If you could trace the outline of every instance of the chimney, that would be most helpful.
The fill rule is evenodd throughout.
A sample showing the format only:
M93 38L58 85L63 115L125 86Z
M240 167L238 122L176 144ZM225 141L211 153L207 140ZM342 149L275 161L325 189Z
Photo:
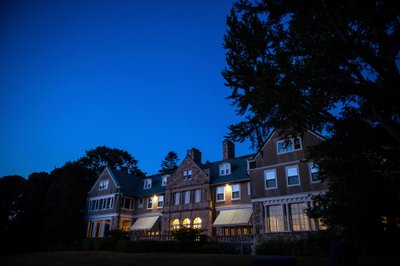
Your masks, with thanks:
M223 144L223 160L230 159L236 158L235 157L235 145L232 141L228 140L224 140L222 144Z
M201 164L201 153L198 149L194 148L192 148L192 149L188 151L188 154L194 161L195 162L199 164Z

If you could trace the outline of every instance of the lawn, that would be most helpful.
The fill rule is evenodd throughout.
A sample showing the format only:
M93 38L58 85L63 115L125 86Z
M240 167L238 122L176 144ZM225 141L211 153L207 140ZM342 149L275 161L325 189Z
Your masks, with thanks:
M214 265L223 266L239 266L252 265L255 256L204 254L172 253L129 253L106 251L71 251L69 252L44 252L30 253L14 255L0 256L0 266L40 266L44 265L65 266L109 266L113 265L122 266L138 266L142 265L161 266L210 266ZM375 257L358 257L359 266L388 265L392 266L399 265L400 258L390 257L383 258ZM298 266L329 266L329 258L311 257L297 257Z
M141 265L162 266L210 266L214 265L223 266L239 266L252 265L255 256L225 255L209 254L188 254L184 253L180 254L174 253L126 253L106 251L77 251L75 252L49 252L31 253L16 255L11 255L0 257L0 265L5 266L40 266L44 265L65 266L69 265L80 266L109 266L113 265L122 266L137 266ZM299 266L330 265L327 258L298 257Z

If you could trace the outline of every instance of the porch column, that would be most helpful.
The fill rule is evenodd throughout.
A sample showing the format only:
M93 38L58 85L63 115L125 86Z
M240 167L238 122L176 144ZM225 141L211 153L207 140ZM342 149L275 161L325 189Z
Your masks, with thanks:
M264 205L264 213L265 213L264 217L265 233L269 233L270 230L268 220L268 205Z
M101 223L101 228L100 237L104 237L105 225L105 220L102 220Z
M292 226L291 215L290 211L289 204L284 204L284 205L286 209L286 215L287 227L287 231L290 232L292 231Z
M98 225L97 221L93 221L93 229L92 230L91 237L96 237L97 227L97 223Z

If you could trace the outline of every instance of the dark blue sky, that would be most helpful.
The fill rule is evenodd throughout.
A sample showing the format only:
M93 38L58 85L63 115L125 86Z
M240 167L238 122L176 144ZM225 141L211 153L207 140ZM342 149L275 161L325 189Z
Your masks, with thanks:
M195 146L203 152L203 160L218 160L222 158L221 143L229 125L239 121L229 100L224 99L230 94L230 89L225 87L221 72L225 64L225 52L222 47L223 37L226 27L225 20L233 1L148 1L59 1L6 1L2 0L0 5L0 176L18 174L27 177L30 173L38 171L50 171L84 155L84 151L102 145L123 149L132 154L139 162L139 168L150 174L159 170L161 161L170 150L176 151L180 159L184 158L187 150ZM249 143L236 145L238 155L249 154Z

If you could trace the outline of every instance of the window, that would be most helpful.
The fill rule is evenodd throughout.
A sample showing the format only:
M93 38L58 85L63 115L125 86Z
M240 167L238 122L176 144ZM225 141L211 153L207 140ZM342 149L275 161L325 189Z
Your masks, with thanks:
M280 232L284 231L283 218L283 206L281 205L275 205L273 206L269 206L268 209L268 218L269 228L270 232Z
M178 219L174 219L172 222L171 226L171 230L178 230L180 227L180 223Z
M229 163L226 163L219 165L219 170L220 176L229 175L231 172L231 164Z
M276 170L274 169L270 169L272 170L266 170L264 171L265 187L266 189L275 188L277 187Z
M190 191L185 191L184 194L184 204L186 204L190 203Z
M164 197L165 196L161 195L159 196L158 197L158 203L157 207L160 208L162 208L164 205Z
M174 205L179 205L180 203L180 192L176 192L175 194L174 192Z
M144 199L142 198L141 197L138 201L138 208L143 208L144 204Z
M201 229L202 225L202 221L200 217L196 217L193 221L193 228L196 229Z
M236 200L240 199L240 184L234 184L236 185L232 185L232 200Z
M311 178L311 182L319 182L320 180L319 176L318 172L319 174L319 169L317 165L312 163L309 164L309 169Z
M309 230L308 218L305 212L307 208L307 204L305 203L298 203L294 204L291 204L290 206L292 222L293 231L305 231Z
M190 228L190 219L189 218L185 218L182 223L182 226L188 228Z
M297 166L288 166L287 168L286 166L286 170L287 182L288 186L290 186L299 185L300 183L298 172L298 170Z
M165 186L166 186L167 182L167 177L169 176L163 176L162 179L162 184L160 185Z
M251 195L251 183L249 182L247 182L247 185L248 195Z
M280 154L294 151L299 150L301 150L301 141L299 137L298 137L294 139L282 140L277 141L277 150L278 154Z
M129 220L123 220L122 223L122 231L127 232L128 232L131 225L131 221Z
M201 201L201 189L196 189L195 192L195 202L197 203Z
M102 180L104 181L100 181L99 186L99 190L106 190L108 188L109 180Z
M133 199L128 198L124 198L123 201L123 208L128 209L133 209Z
M219 201L223 201L225 200L224 195L224 187L217 187L216 196L216 200Z
M147 209L152 209L153 205L153 198L151 197L149 197L147 203Z
M186 170L188 171L183 171L182 175L183 173L183 180L186 180L191 179L192 174L192 170Z
M145 179L144 182L144 189L150 189L152 186L152 181L149 177L148 179Z

